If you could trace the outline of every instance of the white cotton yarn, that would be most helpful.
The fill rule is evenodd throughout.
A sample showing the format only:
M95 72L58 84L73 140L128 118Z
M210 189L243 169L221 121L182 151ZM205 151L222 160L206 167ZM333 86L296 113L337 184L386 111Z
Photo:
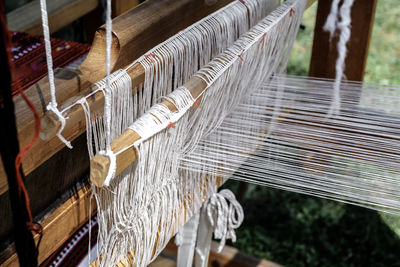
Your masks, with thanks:
M236 199L235 195L228 189L224 189L219 192L212 195L206 205L208 217L211 225L214 229L214 239L220 239L220 243L216 252L220 253L225 245L227 239L231 239L233 243L236 242L236 236L235 231L242 223L244 219L244 214L243 209L239 202Z
M279 76L267 80L243 102L238 105L224 120L217 129L201 139L195 149L180 159L180 169L244 181L357 205L394 214L400 214L400 165L398 158L400 147L399 135L400 87L368 83L343 81L340 88L344 98L342 102L342 114L326 119L332 101L330 93L335 80ZM279 99L280 111L277 117L275 108L277 95ZM362 89L362 95L357 95Z
M347 43L350 39L351 33L350 26L351 28L351 10L354 0L344 0L340 8L339 14L338 15L339 5L339 0L332 1L331 11L329 15L323 28L324 30L330 32L331 39L337 29L340 33L339 38L337 45L338 57L336 61L335 71L336 71L335 79L335 83L333 89L333 99L332 104L330 110L328 114L328 118L334 115L339 115L341 107L340 85L344 77L345 63L347 52Z
M184 225L184 218L189 218L216 189L218 175L210 175L206 172L195 172L180 168L180 162L196 148L199 141L213 131L242 99L253 90L251 86L275 72L282 71L286 63L287 55L298 29L305 1L285 1L285 3L251 30L236 41L234 45L222 53L199 72L198 77L207 77L208 87L202 95L201 108L193 105L195 100L183 86L166 96L168 101L176 104L178 111L171 111L163 105L157 104L150 109L130 127L144 137L133 145L137 148L138 160L110 182L110 186L103 188L94 188L99 209L99 239L101 244L100 251L105 257L101 259L101 266L107 266L124 258L129 251L135 251L134 264L138 266L144 266L153 260L162 250L179 228L175 227ZM291 9L296 9L295 14L291 16ZM267 33L264 42L259 41ZM243 61L237 57L241 52Z
M59 110L57 106L55 86L54 79L53 63L51 51L51 46L49 30L48 21L48 16L47 11L46 0L40 0L41 16L45 47L46 59L48 71L48 75L50 90L51 99L47 107L47 110L52 111L56 115L60 122L60 126L56 134L56 135L68 148L72 149L72 144L62 136L62 132L66 124L66 120L62 113Z

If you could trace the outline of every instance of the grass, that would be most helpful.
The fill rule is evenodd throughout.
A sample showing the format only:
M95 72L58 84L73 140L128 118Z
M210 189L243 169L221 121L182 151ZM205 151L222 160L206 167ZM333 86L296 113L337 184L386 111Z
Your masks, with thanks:
M245 212L245 220L242 226L237 231L237 242L233 245L240 250L260 258L265 258L286 266L387 266L400 266L400 239L386 223L378 213L374 211L350 205L298 194L254 185L250 185L249 189L242 202ZM226 186L235 189L238 183L234 181L230 181Z
M249 189L242 202L245 212L245 220L242 227L237 230L238 239L234 246L246 253L271 260L286 266L400 266L400 217L328 200L313 197L249 184ZM364 81L388 84L400 84L400 20L400 6L397 0L382 0L378 3ZM300 31L296 40L288 66L288 74L306 76L308 73L316 12L315 3L304 15L302 23L306 28ZM229 181L225 186L230 188L235 192L239 183L235 181Z
M369 54L366 67L364 81L387 84L400 84L400 77L399 73L400 69L400 6L398 0L386 0L378 2L370 45ZM288 66L288 73L295 75L307 75L310 61L314 27L317 8L316 3L304 13L302 23L305 27L305 30L300 30L292 51L292 54Z

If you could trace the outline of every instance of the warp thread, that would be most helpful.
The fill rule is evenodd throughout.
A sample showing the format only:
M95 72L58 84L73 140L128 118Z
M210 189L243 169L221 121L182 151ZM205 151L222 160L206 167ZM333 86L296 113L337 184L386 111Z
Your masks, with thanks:
M243 209L239 202L237 201L235 196L231 191L227 189L223 189L218 193L213 194L209 199L206 205L209 222L214 229L214 238L221 239L217 251L218 253L222 251L227 239L231 239L233 243L236 242L236 236L235 231L242 223L244 218L244 214Z

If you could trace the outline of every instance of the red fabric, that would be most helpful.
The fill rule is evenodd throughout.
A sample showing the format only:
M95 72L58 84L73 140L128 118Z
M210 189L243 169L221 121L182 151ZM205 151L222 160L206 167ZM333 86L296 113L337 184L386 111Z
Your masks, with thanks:
M23 91L47 75L46 54L45 56L44 39L40 36L36 36L25 33L13 32L12 35L12 61L14 64L14 68L12 71L13 83L12 81L13 96L18 95L17 82ZM65 67L74 61L80 58L86 54L90 48L90 44L82 44L74 42L59 40L61 39L51 38L51 42L53 61L53 68Z

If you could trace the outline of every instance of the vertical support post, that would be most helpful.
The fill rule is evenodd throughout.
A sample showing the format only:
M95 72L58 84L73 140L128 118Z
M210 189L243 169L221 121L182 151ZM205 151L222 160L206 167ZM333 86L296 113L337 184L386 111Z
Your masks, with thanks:
M177 267L188 267L193 265L194 250L195 248L199 223L200 211L197 211L192 217L179 231L178 236L175 240L178 246L177 259Z
M351 13L352 18L351 27L351 37L347 45L348 51L347 57L345 63L345 77L349 80L362 81L364 75L368 53L370 39L372 32L377 0L355 0ZM309 76L325 78L335 78L335 67L337 55L337 49L336 45L338 41L337 37L330 39L329 33L324 31L323 27L330 10L332 0L319 0L314 35L313 45Z
M196 243L195 258L195 267L207 267L208 265L212 239L213 228L210 223L208 217L207 210L207 206L204 204L200 211L200 217Z

